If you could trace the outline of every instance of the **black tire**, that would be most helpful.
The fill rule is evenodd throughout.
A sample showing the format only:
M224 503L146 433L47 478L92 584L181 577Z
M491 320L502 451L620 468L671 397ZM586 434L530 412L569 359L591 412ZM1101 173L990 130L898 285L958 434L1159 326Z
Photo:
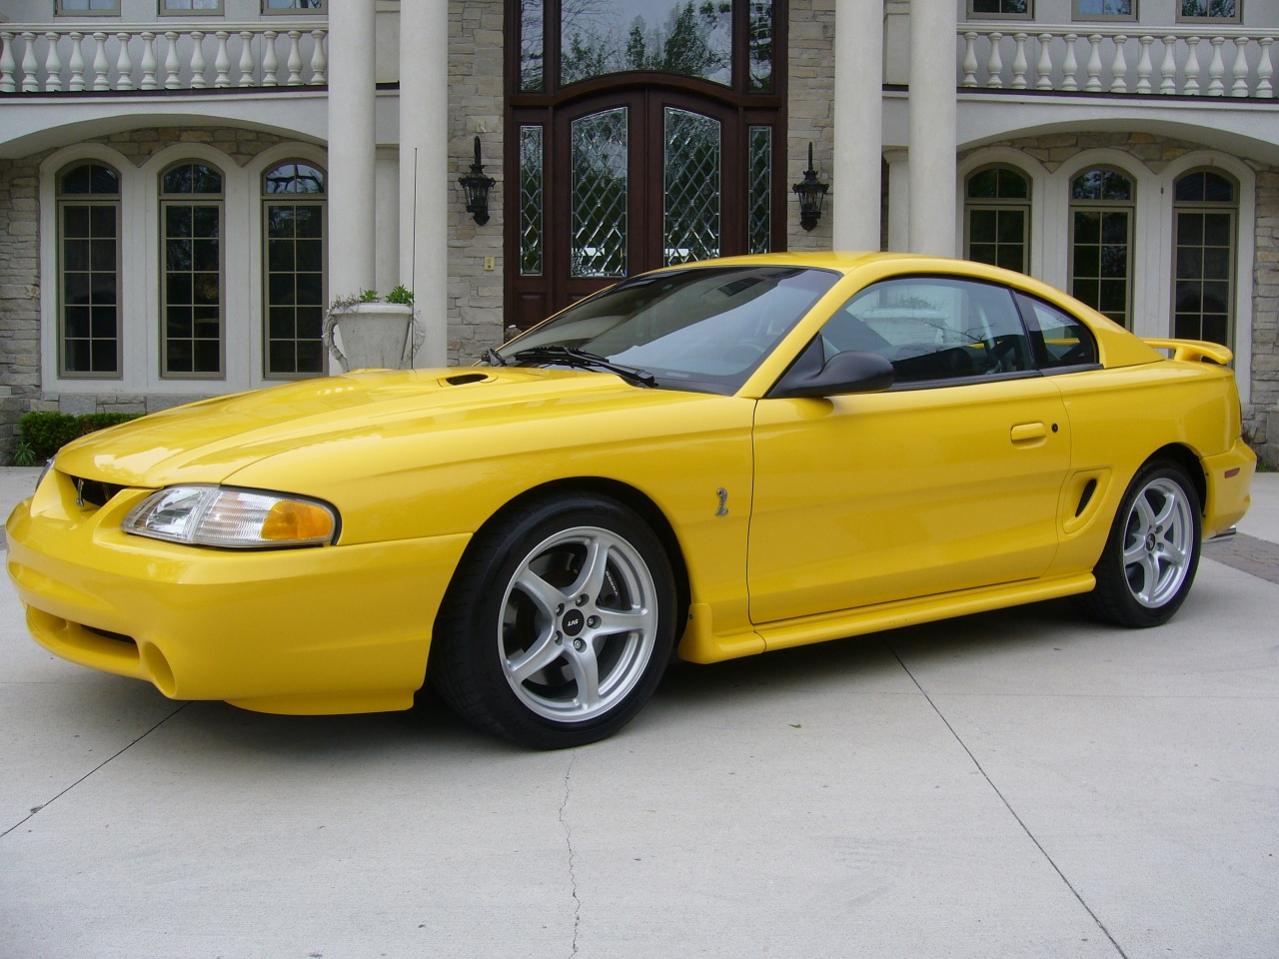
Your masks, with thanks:
M652 694L672 656L675 637L676 592L670 559L657 536L636 514L615 500L589 493L529 502L502 516L476 536L456 572L436 620L428 670L429 679L448 704L467 722L523 745L543 749L565 748L593 742L613 734L635 716Z
M1092 592L1080 598L1080 605L1093 618L1131 628L1143 628L1165 624L1183 603L1192 586L1200 556L1202 532L1202 508L1196 488L1183 467L1174 461L1160 459L1148 462L1136 474L1125 493L1115 517L1101 557L1094 568L1096 586ZM1165 509L1171 510L1170 519L1161 524L1154 523Z

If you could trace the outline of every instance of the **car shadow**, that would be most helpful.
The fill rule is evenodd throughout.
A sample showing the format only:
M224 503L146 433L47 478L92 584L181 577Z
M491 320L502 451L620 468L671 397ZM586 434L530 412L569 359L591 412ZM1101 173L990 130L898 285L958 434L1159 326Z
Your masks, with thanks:
M925 667L931 661L972 657L998 657L1014 646L1061 643L1063 630L1080 623L1080 615L1067 602L1054 601L789 649L712 665L673 664L648 707L660 711L666 723L693 724L711 719L717 711L746 700L781 700L838 686L846 695L916 692L914 682L901 665ZM410 712L348 716L282 716L254 713L216 702L191 703L182 711L181 724L188 729L196 725L204 749L248 752L283 759L323 762L357 758L369 760L429 752L434 762L452 755L469 759L525 754L525 750L497 739L457 718L428 686Z

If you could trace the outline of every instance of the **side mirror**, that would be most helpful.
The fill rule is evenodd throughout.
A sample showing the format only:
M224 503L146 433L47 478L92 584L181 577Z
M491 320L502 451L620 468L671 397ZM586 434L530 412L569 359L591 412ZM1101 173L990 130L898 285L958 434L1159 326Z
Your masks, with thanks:
M824 397L847 394L883 391L894 383L894 368L889 360L877 354L867 352L845 351L834 355L819 368L812 361L804 362L809 357L803 357L792 366L768 395L775 397L796 398L805 397Z

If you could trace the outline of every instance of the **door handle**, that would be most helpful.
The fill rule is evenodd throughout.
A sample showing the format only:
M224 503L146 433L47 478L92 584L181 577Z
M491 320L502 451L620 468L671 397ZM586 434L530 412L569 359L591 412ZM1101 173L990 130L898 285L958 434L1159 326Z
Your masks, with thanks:
M1010 430L1010 439L1013 444L1019 446L1036 445L1046 439L1048 432L1046 425L1042 422L1014 424Z

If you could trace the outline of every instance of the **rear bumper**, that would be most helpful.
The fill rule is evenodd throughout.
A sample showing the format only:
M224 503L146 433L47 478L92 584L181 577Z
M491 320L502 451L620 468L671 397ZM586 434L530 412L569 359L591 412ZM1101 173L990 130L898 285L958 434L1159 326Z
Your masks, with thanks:
M1250 505L1250 488L1256 465L1256 455L1240 438L1230 450L1217 456L1205 457L1202 461L1207 483L1207 495L1204 507L1203 535L1205 539L1223 532L1233 526L1243 517Z
M89 667L148 681L174 699L220 699L267 712L332 713L407 708L423 680L433 622L441 599L469 537L464 535L296 550L239 552L188 547L122 534L119 521L148 490L124 490L97 512L77 508L61 477L51 473L33 498L17 506L7 523L8 570L27 609L27 622L36 640L58 656Z

